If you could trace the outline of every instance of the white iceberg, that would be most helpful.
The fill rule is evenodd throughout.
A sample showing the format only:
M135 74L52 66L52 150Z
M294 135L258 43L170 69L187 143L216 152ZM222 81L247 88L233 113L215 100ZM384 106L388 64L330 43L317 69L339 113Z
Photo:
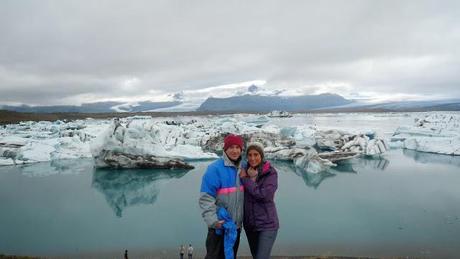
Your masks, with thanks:
M161 125L157 123L152 124L148 123L130 123L123 125L119 120L114 120L113 124L98 139L94 141L91 150L96 161L96 167L129 168L194 168L183 161L183 157L200 158L207 157L204 152L195 148L193 150L187 145L176 145L182 135L181 128L177 126ZM182 150L183 151L190 151L192 152L182 154L182 158L175 155ZM177 149L176 152L167 149L168 146Z
M400 127L396 130L391 138L392 146L400 146L406 149L433 153L455 155L460 155L460 115L452 113L430 113L424 117L415 119L414 126L404 126Z
M89 142L93 140L106 126L100 121L91 120L85 121L79 121L81 120L67 123L62 121L49 122L45 121L35 122L23 122L16 124L5 125L2 135L0 137L0 156L2 159L1 165L7 165L33 163L63 159L83 158L92 157L89 148Z
M286 111L282 111L274 110L275 111L271 111L267 116L269 117L278 118L287 118L292 117L292 113L291 115L290 113Z
M64 121L46 122L26 122L5 126L0 132L0 164L28 163L44 161L55 161L94 157L97 166L130 167L148 167L156 164L161 167L177 167L184 166L188 160L203 159L215 159L222 151L223 139L226 134L233 133L242 135L246 142L258 141L263 143L266 148L268 157L281 160L288 160L304 170L318 172L334 165L338 161L351 158L358 155L380 155L388 149L385 141L377 137L371 129L361 133L352 133L341 130L318 130L315 124L292 124L288 127L276 124L268 116L235 114L237 115L182 117L173 117L153 118L149 116L137 116L111 120L98 120L90 119L68 122ZM305 116L300 115L293 120L303 121ZM279 124L280 119L274 120Z

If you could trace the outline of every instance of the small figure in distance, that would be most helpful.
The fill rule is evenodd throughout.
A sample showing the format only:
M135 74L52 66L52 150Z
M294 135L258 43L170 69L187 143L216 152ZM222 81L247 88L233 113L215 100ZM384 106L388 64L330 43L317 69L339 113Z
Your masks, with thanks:
M182 244L180 247L180 259L183 259L184 258L185 250L185 246Z
M128 259L128 250L125 250L124 257L124 259Z
M191 244L189 244L188 251L188 259L192 259L193 252L193 248Z

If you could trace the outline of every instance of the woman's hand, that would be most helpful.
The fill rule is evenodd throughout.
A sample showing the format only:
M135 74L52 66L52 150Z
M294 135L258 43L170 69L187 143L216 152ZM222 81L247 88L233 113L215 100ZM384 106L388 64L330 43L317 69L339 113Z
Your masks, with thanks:
M251 179L252 180L256 181L254 180L257 178L258 172L257 170L251 167L247 170L248 177L249 176Z
M240 178L248 178L249 177L245 169L242 168L240 171L240 175L239 173Z

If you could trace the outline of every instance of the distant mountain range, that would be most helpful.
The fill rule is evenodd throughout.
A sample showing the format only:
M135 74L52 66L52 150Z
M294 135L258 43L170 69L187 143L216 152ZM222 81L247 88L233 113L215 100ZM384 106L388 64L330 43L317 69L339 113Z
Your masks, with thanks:
M346 105L335 107L326 107L315 109L317 111L345 112L358 111L388 111L392 112L403 111L460 111L460 99L448 99L444 100L417 101L402 101L379 103L375 104L371 104L360 102L356 102Z
M111 102L105 102L87 103L80 106L63 105L53 106L32 106L24 105L20 106L0 105L0 110L28 113L102 113L125 112L146 112L150 111L185 112L189 111L208 112L269 112L275 110L294 112L343 112L368 111L460 111L460 99L421 101L387 102L385 103L371 104L354 100L350 100L336 94L305 95L303 96L286 96L274 95L250 94L246 94L223 98L208 98L197 108L199 104L191 106L181 100L166 102L154 102L146 101L135 103Z
M145 101L133 104L129 104L121 102L106 102L86 103L79 106L64 105L50 106L30 106L26 105L16 106L0 106L0 110L6 110L11 111L33 113L57 113L61 112L84 113L100 113L123 112L140 112L149 111L157 109L171 107L176 106L182 103L178 101L168 102L155 102Z
M275 110L280 110L292 112L308 111L313 109L339 106L352 103L353 101L346 99L339 95L333 94L322 94L318 95L290 96L273 96L251 95L236 96L225 98L209 98L196 110L207 112L222 112L226 111L243 112L269 112Z
M453 100L447 100L425 101L415 101L393 102L386 103L371 105L370 107L386 109L391 110L408 110L412 109L417 110L417 109L424 110L460 110L460 99Z

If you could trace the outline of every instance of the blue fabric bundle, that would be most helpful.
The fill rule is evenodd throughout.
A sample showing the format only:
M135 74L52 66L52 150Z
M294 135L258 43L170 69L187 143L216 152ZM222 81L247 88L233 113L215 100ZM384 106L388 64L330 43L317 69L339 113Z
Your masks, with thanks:
M234 257L234 253L233 248L237 238L237 227L235 223L232 219L230 215L225 208L221 207L217 210L217 216L219 220L223 220L225 221L221 228L220 229L216 229L216 234L221 236L223 231L224 233L224 248L225 258L228 259L233 259Z

